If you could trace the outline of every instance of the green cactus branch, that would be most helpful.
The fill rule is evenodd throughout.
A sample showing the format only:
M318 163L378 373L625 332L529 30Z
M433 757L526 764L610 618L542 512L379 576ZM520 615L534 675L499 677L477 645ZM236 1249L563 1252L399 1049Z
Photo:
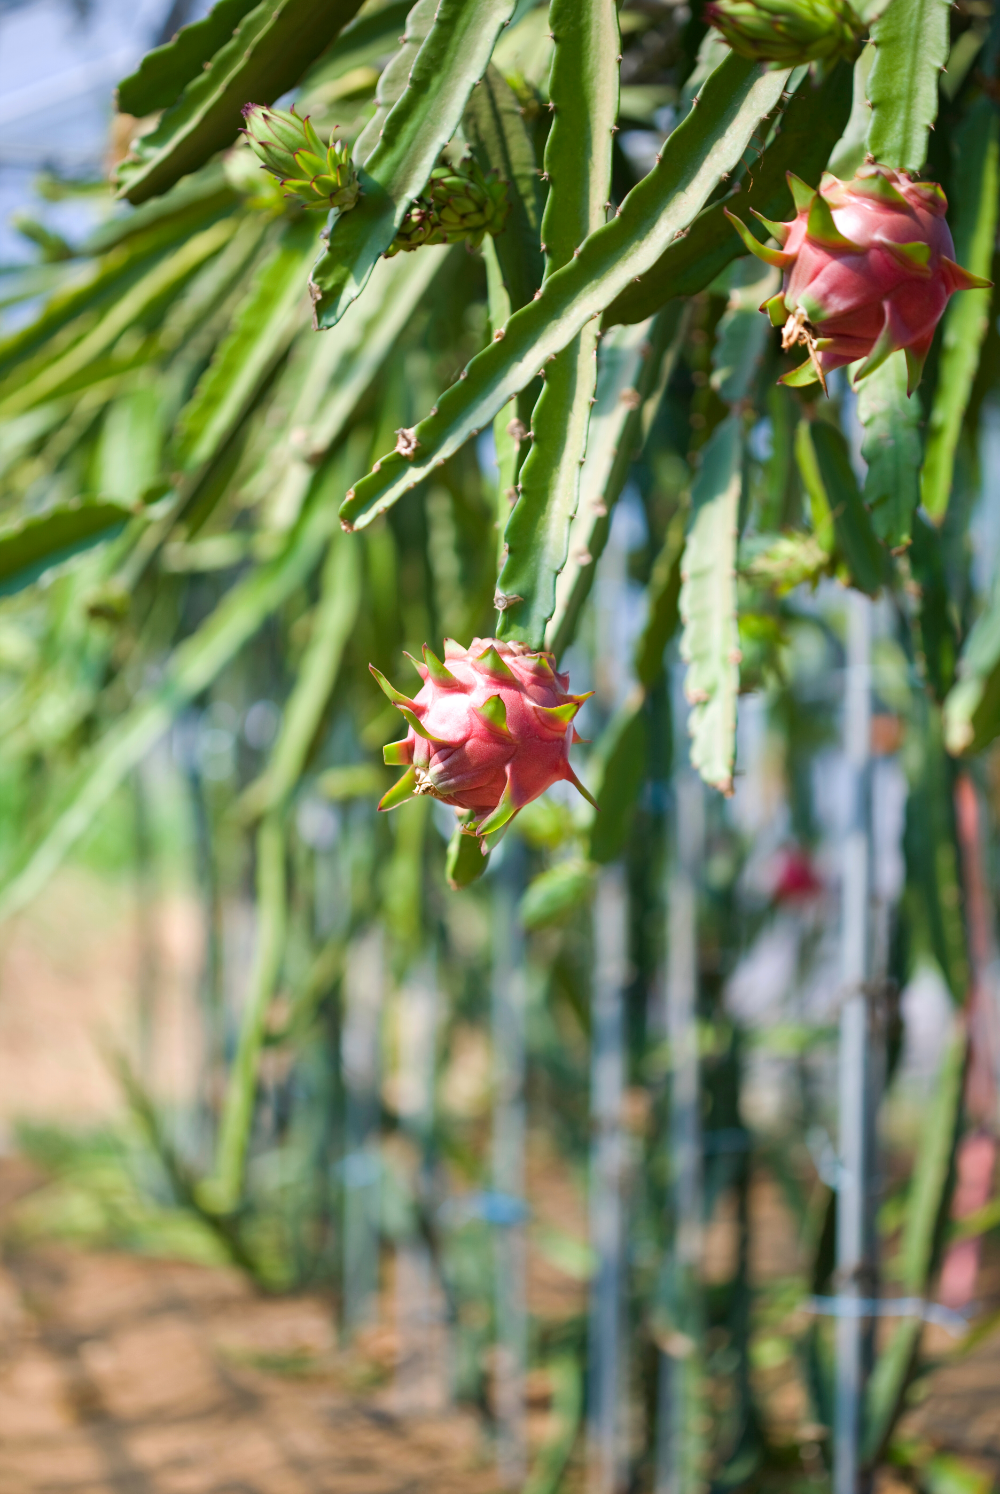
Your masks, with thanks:
M743 442L741 416L732 414L712 433L692 493L691 520L681 564L680 612L683 624L680 654L688 666L684 689L691 708L688 722L692 763L705 781L726 795L732 791L740 654L737 618L736 571L737 524L742 478Z
M643 446L666 384L674 370L688 318L686 308L679 302L648 323L614 329L603 336L600 346L596 401L592 413L577 512L571 527L567 562L557 579L555 610L546 631L546 644L559 658L572 640L610 530L611 515L626 480L636 449Z
M886 556L879 543L852 469L845 438L837 428L824 421L800 422L796 437L796 454L802 480L811 501L814 525L820 545L830 553L835 542L853 583L860 590L872 596L877 594L886 576Z
M436 411L419 423L413 433L415 443L407 456L392 452L380 458L379 469L354 486L341 508L342 521L354 529L368 524L431 473L474 434L481 430L514 395L630 282L652 266L671 242L684 233L722 176L734 168L755 129L777 103L787 75L777 72L762 74L754 64L728 56L709 78L699 95L699 103L670 138L659 165L628 194L616 218L589 236L572 262L548 278L540 298L512 316L501 337L474 358L458 381L440 398Z
M865 432L861 451L868 468L862 496L872 516L873 527L878 537L893 551L910 544L913 517L919 500L919 473L922 455L919 425L922 410L917 400L907 396L908 373L904 352L894 354L858 385L858 415Z
M263 815L257 836L257 873L261 916L248 1002L244 1010L236 1055L229 1076L221 1120L215 1174L202 1188L205 1204L222 1213L232 1212L241 1196L267 1014L281 973L287 918L285 813L300 778L336 682L361 601L360 575L348 543L335 534L327 554L310 640L264 776L246 792L245 807Z
M218 0L206 17L184 27L167 43L155 48L145 55L138 69L119 83L116 94L116 104L120 112L143 118L171 107L188 84L199 75L216 54L231 41L234 31L253 7L256 0Z
M724 215L724 206L743 214L752 209L768 219L782 218L790 206L786 173L791 170L810 185L816 187L851 114L853 90L852 67L842 60L819 83L808 72L775 123L775 132L762 155L739 178L738 190L730 197L718 200L698 213L686 235L672 243L650 268L618 294L604 313L602 327L644 320L672 298L692 295L704 289L728 264L745 252ZM765 231L754 223L754 232L763 239Z
M359 0L263 0L239 23L233 36L186 87L178 100L163 116L154 130L134 143L132 153L118 169L119 195L137 204L166 191L183 177L203 166L216 151L233 144L242 123L242 107L253 100L269 104L296 84L323 46L333 40L359 9Z
M183 286L206 261L220 252L232 236L236 227L234 219L223 219L189 239L177 252L158 263L110 306L92 328L60 356L46 362L33 376L15 378L9 375L0 391L0 417L7 419L66 392L81 388L112 371L98 362L128 330Z
M0 893L0 919L27 905L35 896L100 813L121 782L167 730L176 714L211 683L219 672L260 628L265 619L316 569L335 524L322 474L315 496L278 557L257 569L234 587L199 629L183 641L169 660L159 683L114 723L98 743L67 802L44 833L33 843L25 862Z
M491 314L492 331L502 326L511 312L529 303L542 281L545 260L541 248L541 193L535 150L516 94L492 63L471 93L462 125L469 144L483 172L495 171L500 180L507 183L510 212L504 231L493 242L509 304L508 314L495 323Z
M317 231L315 221L303 218L287 226L280 240L258 272L228 336L224 339L185 409L179 431L176 458L182 471L194 472L213 457L238 424L263 381L287 349L297 331L309 319L304 282L314 251Z
M374 113L355 141L353 156L356 166L364 166L378 146L389 114L406 91L412 69L433 25L437 8L437 0L417 0L408 13L398 47L381 73L376 89Z
M505 530L505 558L499 575L495 602L502 610L497 635L541 647L556 604L556 581L566 562L570 528L576 510L596 377L598 326L592 321L547 365L544 385L532 417L530 449L521 469L517 500ZM542 225L548 275L568 264L588 236L605 223L612 173L612 141L618 110L618 17L612 0L553 0L549 12L554 44L549 96L555 113L544 156L550 188Z
M928 425L921 482L921 500L928 515L938 525L944 521L950 499L957 446L989 320L993 291L975 288L953 298L943 322L941 365ZM998 145L996 137L997 113L991 101L985 97L974 106L959 132L956 170L962 190L953 217L958 262L980 277L988 278L993 263L998 215Z
M948 0L893 0L871 29L877 53L865 87L873 112L865 146L873 158L886 165L911 172L918 172L925 164L929 133L938 112L939 78L947 63L949 42Z

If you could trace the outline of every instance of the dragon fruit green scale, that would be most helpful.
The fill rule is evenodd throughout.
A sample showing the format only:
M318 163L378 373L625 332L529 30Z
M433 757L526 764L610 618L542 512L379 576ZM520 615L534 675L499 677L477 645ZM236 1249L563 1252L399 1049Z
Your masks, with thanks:
M825 173L818 192L787 172L797 212L790 223L773 223L754 213L782 247L763 246L732 213L726 213L751 253L784 271L782 290L761 308L782 331L782 349L803 346L808 360L779 381L797 387L819 380L826 392L826 374L840 366L861 361L856 380L876 370L892 352L903 349L907 360L909 394L917 387L936 327L953 292L991 284L968 273L955 262L953 241L945 216L948 202L936 183L912 181L905 173L874 163L864 165L848 182Z
M504 827L522 808L559 780L570 780L591 803L595 803L570 766L569 749L576 736L572 721L588 695L568 694L569 675L557 672L553 655L516 642L476 638L467 649L452 640L445 640L443 663L425 646L423 663L411 658L422 679L422 687L412 699L397 690L371 665L372 674L408 723L407 737L384 748L385 763L406 768L406 772L381 800L379 809L389 810L415 796L430 795L455 808L464 832L483 839Z

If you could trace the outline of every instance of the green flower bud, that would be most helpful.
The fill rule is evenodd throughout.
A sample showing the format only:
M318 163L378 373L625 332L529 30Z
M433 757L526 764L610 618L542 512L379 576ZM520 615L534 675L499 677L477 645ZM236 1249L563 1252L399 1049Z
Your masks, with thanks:
M385 252L385 258L393 257L400 252L411 252L432 241L431 239L433 214L431 204L424 199L419 197L413 201L398 230L391 245ZM440 238L433 242L443 242Z
M464 239L473 247L478 246L486 233L497 235L503 228L510 207L505 184L492 172L486 177L475 160L470 157L456 171L447 166L436 167L425 190L431 201L440 238L436 242L457 242Z
M244 133L252 149L267 171L273 174L287 190L285 195L299 201L308 210L327 211L334 209L345 212L355 205L360 192L357 176L346 143L335 141L332 132L329 143L325 146L307 116L301 119L294 110L286 111L250 104L243 109L246 125Z
M839 57L855 58L867 27L848 0L712 0L705 8L706 18L717 28L734 51L750 60L771 62L775 66L787 67L812 62L831 62Z
M506 185L492 172L486 176L474 159L467 159L457 168L444 164L435 167L423 195L413 202L387 254L389 258L398 252L415 250L425 244L454 243L464 241L471 247L478 247L486 233L496 235L502 231L510 207Z

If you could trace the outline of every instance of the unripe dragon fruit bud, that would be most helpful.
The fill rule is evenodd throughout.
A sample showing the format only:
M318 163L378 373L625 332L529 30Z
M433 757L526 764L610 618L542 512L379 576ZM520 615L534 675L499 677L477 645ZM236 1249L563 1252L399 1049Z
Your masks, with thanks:
M705 8L705 18L717 28L734 51L750 60L770 62L774 67L787 67L815 61L830 62L841 56L854 59L867 28L848 0L713 0Z
M464 833L478 837L486 855L486 838L502 828L526 805L559 780L570 780L593 805L594 800L577 778L569 762L569 747L577 739L572 720L588 696L568 694L568 675L555 672L553 655L516 642L474 638L468 650L452 640L445 641L443 662L425 645L423 663L411 658L424 683L413 699L396 690L373 665L369 667L382 689L401 712L409 728L406 738L383 749L386 764L406 767L406 772L381 800L379 810L393 809L413 796L428 794L457 809Z
M432 204L436 226L441 235L440 242L451 243L464 239L476 248L487 232L494 236L502 230L510 207L505 183L500 180L495 169L485 175L476 160L472 158L463 161L458 169L442 164L433 170L425 192Z
M390 247L386 252L386 257L420 248L425 244L449 244L464 241L471 247L478 247L487 232L494 236L502 232L510 207L506 184L492 171L486 175L473 158L464 160L457 169L446 163L435 167L422 195L414 200Z
M385 258L394 257L397 253L414 251L433 241L432 234L434 230L433 211L431 204L423 198L418 197L411 204L400 225L390 246L385 252Z
M332 131L329 143L325 147L308 117L298 117L294 108L286 111L248 103L242 111L246 124L243 133L265 169L274 175L287 190L285 195L300 201L306 209L326 212L334 208L344 212L354 206L359 196L358 178L346 144L335 140Z
M751 210L783 248L763 246L734 214L726 213L751 253L783 271L783 288L760 308L782 332L782 347L805 346L809 359L779 381L797 388L819 380L826 392L826 374L838 367L864 359L855 380L874 372L896 349L906 351L909 395L917 387L936 327L953 292L991 284L967 272L955 262L953 241L945 217L947 203L940 185L913 181L904 173L876 164L865 164L849 182L825 173L818 192L787 172L797 212L790 223L773 223Z

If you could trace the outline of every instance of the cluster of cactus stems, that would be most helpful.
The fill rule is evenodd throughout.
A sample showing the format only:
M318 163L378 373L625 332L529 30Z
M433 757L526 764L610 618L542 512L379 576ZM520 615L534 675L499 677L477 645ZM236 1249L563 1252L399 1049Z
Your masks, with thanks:
M647 175L606 215L614 191L611 142L617 128L619 23L607 0L553 1L548 133L541 163L515 90L489 62L511 12L497 2L488 21L454 19L419 1L362 125L323 140L306 113L249 102L241 108L245 144L289 200L328 218L308 282L316 329L333 328L361 296L377 262L431 246L481 247L490 235L490 340L424 418L399 428L397 443L344 495L340 520L348 532L363 528L444 465L464 443L495 420L503 479L496 641L476 658L468 650L452 676L428 654L423 692L404 704L411 736L392 750L409 771L382 807L429 792L460 809L466 831L484 840L559 777L575 780L567 758L573 732L553 725L578 707L546 646L553 636L565 647L593 576L608 506L594 499L583 529L577 513L586 454L593 448L597 319L664 317L678 290L708 283L734 253L727 218L749 252L783 275L762 307L787 353L806 352L805 361L781 372L780 383L800 389L849 364L862 384L902 351L911 395L953 292L990 285L958 264L942 187L919 178L934 113L925 98L940 68L941 26L920 53L905 53L906 0L864 12L849 0L713 0L705 14L730 48L719 65L716 42L701 49L697 101ZM250 76L270 77L271 97L281 96L310 63L307 26L284 19L264 38L238 27L241 47L225 46L194 64L196 33L147 60L119 95L138 114L165 110L156 129L138 139L119 169L120 191L135 203L160 194L238 133L232 102ZM732 580L703 596L687 580L681 594L685 657L692 661L693 759L710 784L731 789L737 673ZM847 180L821 170L838 130L808 167L815 187L794 170L829 124L816 100L836 97L844 129L850 93L864 89L873 115L864 161ZM867 591L879 586L878 543L906 544L910 514L854 546L856 579ZM793 154L785 173L797 212L790 222L774 221L756 203L773 203L778 160ZM466 754L482 765L491 793L474 804L444 769L458 770ZM245 160L228 171L247 203L274 212L273 194L247 192ZM876 62L849 81L850 65L868 31L876 45ZM714 639L704 625L724 593L730 620ZM827 83L808 75L789 93L793 67L822 62ZM480 700L493 660L507 684ZM746 205L771 238L763 244L737 211ZM645 395L630 387L616 410L640 410ZM317 11L315 42L341 23ZM711 722L714 748L703 757L699 722ZM760 168L746 160L765 120ZM525 401L534 378L544 380L534 411ZM701 247L690 265L685 240L697 230ZM736 409L745 397L720 387L720 400ZM533 699L544 675L554 698ZM709 199L737 174L723 204ZM737 451L724 423L717 445ZM516 203L517 230L503 233ZM208 21L200 47L216 34Z
M898 350L906 352L909 396L917 386L936 327L953 292L990 284L960 268L945 217L946 199L938 184L914 182L904 173L872 163L846 183L827 173L816 191L790 172L786 174L797 212L792 223L772 222L754 213L782 248L763 246L737 217L725 210L752 255L783 272L783 287L760 308L782 332L782 350L805 347L807 361L782 376L781 382L798 388L818 380L827 393L827 373L846 364L858 364L856 379L870 375ZM408 769L380 803L380 810L394 807L427 793L457 808L463 833L478 837L485 855L493 837L527 804L559 779L570 779L588 796L569 764L573 717L586 697L565 695L569 677L554 675L552 656L520 645L475 639L468 650L447 639L444 666L428 648L418 669L425 684L415 699L406 698L372 668L382 688L403 713L410 729L405 740L386 748L386 761ZM388 254L489 231L490 187L473 164L468 178L441 166L432 174L428 200L415 205Z

